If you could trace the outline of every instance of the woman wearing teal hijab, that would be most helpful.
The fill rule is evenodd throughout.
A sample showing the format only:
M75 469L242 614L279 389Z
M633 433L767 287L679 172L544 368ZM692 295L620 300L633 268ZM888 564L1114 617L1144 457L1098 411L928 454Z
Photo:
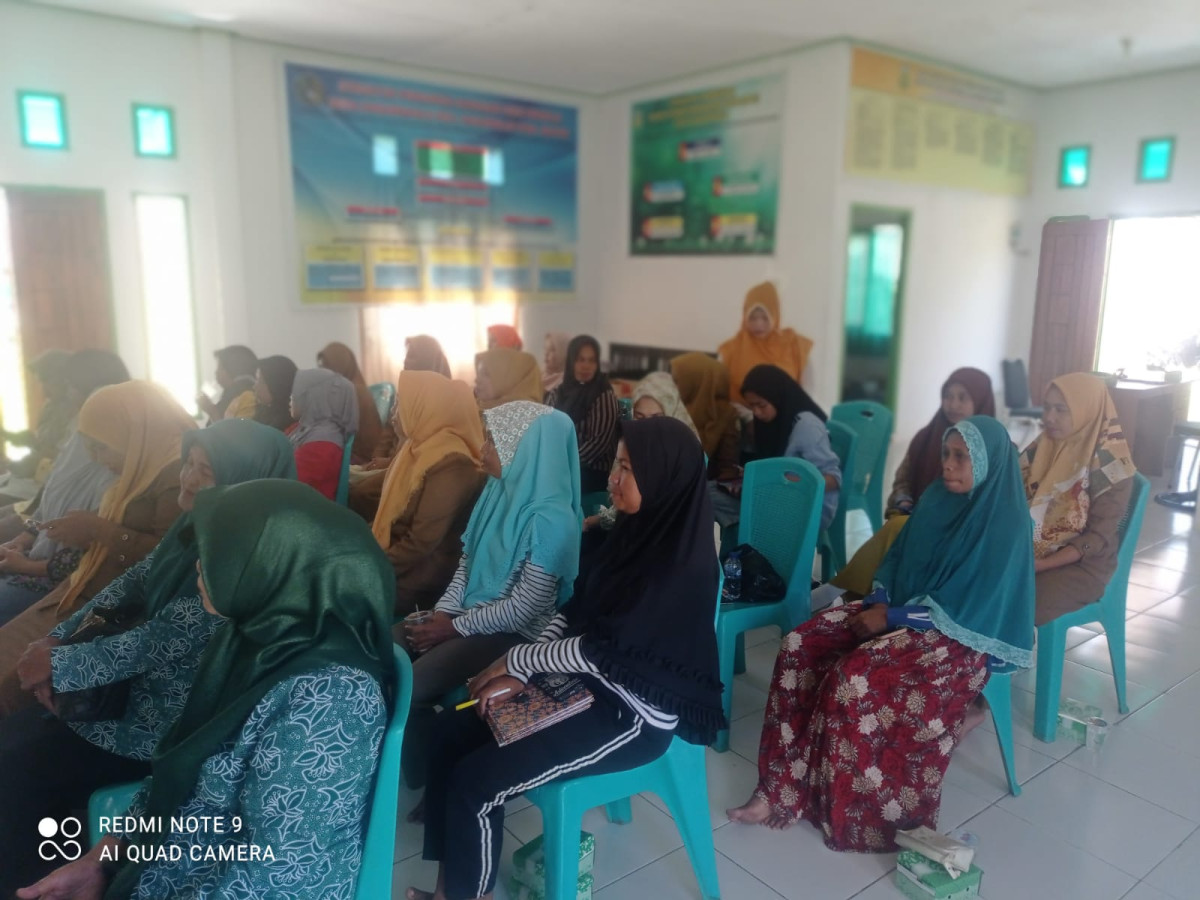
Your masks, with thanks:
M537 639L560 607L571 595L579 563L582 518L577 438L571 418L547 406L518 400L483 412L487 434L482 453L484 467L490 477L474 508L463 537L464 551L455 576L428 623L406 628L406 643L421 656L415 658L413 704L405 734L404 773L409 787L423 787L435 704L449 691L456 688L515 645Z
M194 519L204 607L227 622L212 638L200 662L186 707L155 750L151 781L135 798L127 815L165 824L164 830L106 836L86 857L56 871L26 895L34 898L67 884L101 888L107 875L100 861L115 850L124 862L104 895L110 900L183 896L328 898L353 896L362 854L366 814L395 677L390 626L394 601L394 578L390 564L362 519L294 481L265 480L205 492L197 500ZM171 822L195 816L225 823L228 830L173 831ZM212 854L223 854L224 861L213 865Z
M835 850L886 852L895 850L895 831L923 825L935 828L943 778L968 709L987 681L990 659L1025 667L1032 664L1034 581L1031 526L1016 452L1003 426L991 417L975 416L948 429L943 439L942 477L927 488L908 523L876 574L876 591L863 602L828 610L785 637L775 668L759 750L759 783L749 802L728 812L732 820L783 829L803 817L822 829L826 845Z
M229 485L260 478L295 478L292 444L279 431L248 420L230 419L183 435L179 504L183 512L152 553L128 570L43 640L30 647L17 670L25 686L35 691L52 711L63 694L126 682L129 696L120 719L65 722L38 706L19 712L0 723L0 795L6 798L0 810L0 834L13 850L0 878L0 896L10 896L14 887L31 883L54 867L39 860L36 824L45 816L60 818L86 806L89 794L98 787L145 777L155 745L183 710L201 654L223 620L204 612L198 590L192 509L198 494L213 485ZM122 633L77 644L60 645L88 616L116 614L144 622Z

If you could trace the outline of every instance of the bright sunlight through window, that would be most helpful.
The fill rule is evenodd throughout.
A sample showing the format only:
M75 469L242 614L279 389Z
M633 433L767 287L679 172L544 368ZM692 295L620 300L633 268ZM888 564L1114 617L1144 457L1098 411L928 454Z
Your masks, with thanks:
M197 365L186 201L183 197L163 195L136 195L135 206L139 243L150 378L166 388L185 409L193 409L197 388Z
M16 297L6 192L0 187L0 425L8 432L19 432L28 428L28 417L21 336ZM20 458L28 452L26 448L15 448L10 445L5 449L10 459Z

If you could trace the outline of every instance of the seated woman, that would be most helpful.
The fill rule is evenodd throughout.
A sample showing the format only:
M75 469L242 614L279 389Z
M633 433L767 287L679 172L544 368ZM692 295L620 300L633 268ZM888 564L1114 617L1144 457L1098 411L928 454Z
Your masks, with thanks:
M255 381L258 361L253 351L243 345L231 345L215 352L217 363L215 378L223 392L215 403L203 392L198 393L196 400L201 412L209 418L209 425L224 418L253 418L256 412Z
M543 401L561 384L563 379L567 352L571 338L570 333L559 331L546 333L544 341L543 370Z
M206 611L226 619L202 654L185 707L154 753L151 780L134 799L128 814L140 823L163 823L162 830L147 831L144 824L122 836L108 834L83 856L17 893L20 898L100 897L165 897L269 897L328 898L353 896L362 859L365 820L396 677L390 633L391 570L362 521L349 510L330 505L307 488L292 481L265 480L201 491L193 511L200 575L198 586ZM178 830L192 818L225 826ZM120 866L109 884L109 858L115 854Z
M130 567L145 557L158 543L181 512L178 504L181 438L197 424L163 388L149 382L133 381L96 390L81 409L78 428L94 458L116 474L96 513L73 511L42 526L62 546L84 551L72 575L0 629L0 716L31 704L32 698L20 689L15 670L18 661L30 643L42 637Z
M705 353L691 352L674 358L671 362L671 373L698 433L709 461L707 478L720 482L731 482L741 477L741 425L737 413L730 400L730 378L728 370L723 363Z
M357 431L359 409L353 385L343 377L324 368L297 371L293 385L290 410L297 423L287 434L295 450L295 462L299 480L313 487L329 500L335 498L341 473L347 436Z
M27 370L38 379L44 400L36 418L36 428L19 432L8 432L0 427L0 472L7 461L7 472L0 474L0 506L32 498L45 481L48 471L74 429L72 422L79 408L69 395L66 368L72 353L61 350L47 350L28 363ZM4 456L4 444L29 448L28 454L20 460L8 462Z
M1039 625L1100 599L1117 566L1118 526L1127 511L1136 471L1104 379L1092 374L1078 373L1061 376L1050 383L1043 395L1043 433L1020 454L1021 469L1033 523L1037 597L1036 621Z
M276 355L259 360L255 387L256 409L253 420L285 433L296 424L291 412L291 400L297 367L288 357Z
M448 360L439 342L433 337L429 335L416 335L405 340L406 352L403 369L407 371L428 371L440 374L447 378L451 378L451 371Z
M13 849L0 880L0 897L42 877L55 868L37 855L37 824L45 815L58 819L86 806L90 792L108 785L139 779L149 774L152 751L177 718L186 702L201 654L223 620L204 611L197 587L196 554L191 513L197 493L207 488L263 478L295 478L291 445L279 431L248 420L228 419L184 435L178 502L183 513L153 552L99 592L92 601L27 650L17 668L22 688L30 691L54 714L62 694L128 682L128 698L119 719L65 721L34 706L0 721L0 828L0 842ZM62 644L93 613L109 619L142 621L124 632L79 643Z
M620 409L614 392L606 376L599 371L600 346L595 339L587 335L579 335L569 343L563 383L546 399L549 404L567 414L575 424L578 436L582 492L586 494L604 491L613 462L619 435Z
M775 666L759 750L759 782L750 801L728 813L734 821L784 828L803 818L821 829L826 846L838 851L894 852L896 830L922 826L936 828L942 781L968 709L988 679L989 656L1024 668L1032 665L1034 587L1032 550L1016 452L1003 425L988 417L974 417L958 423L945 437L942 479L929 486L877 575L877 591L862 605L856 603L819 614L785 637Z
M528 353L505 348L495 348L476 355L476 380L474 393L480 410L487 410L507 403L522 400L539 403L542 399L542 377L535 358Z
M663 417L622 424L623 438L609 488L622 514L610 537L576 580L574 596L535 643L515 646L471 682L479 716L453 711L440 716L427 781L424 858L441 862L434 892L408 888L407 900L459 900L489 896L494 887L501 849L505 801L524 791L561 777L620 771L645 764L663 754L674 736L702 745L710 742L723 724L714 620L718 574L701 449L694 435L678 421ZM589 709L505 747L498 746L482 717L486 710L519 694L533 673L576 673L596 697Z
M827 529L837 508L841 479L840 462L830 444L825 413L794 379L775 366L763 365L751 370L747 375L742 389L744 401L755 417L752 459L798 457L811 463L824 475L825 491L820 527ZM731 513L735 522L740 511L729 506L723 511L727 518ZM724 522L719 514L718 520L724 528L732 522Z
M796 382L803 381L813 341L789 328L780 329L780 302L776 286L770 282L763 282L750 289L745 296L741 329L734 337L720 345L718 352L721 360L729 370L731 381L731 398L736 403L743 403L743 382L750 371L758 365L770 365L780 368Z
M484 431L471 392L464 382L450 380L434 372L405 371L399 374L396 427L407 439L387 470L372 531L392 565L395 582L395 614L402 617L419 609L429 609L442 596L453 576L462 551L461 537L486 478L479 466Z
M461 685L516 644L536 640L571 593L578 568L580 545L580 498L576 434L568 417L541 404L517 401L485 412L487 436L483 449L483 467L490 477L474 509L463 537L463 554L453 579L438 603L431 621L406 628L405 644L415 652L413 701L404 741L404 774L410 788L424 786L435 704L449 691Z
M940 478L942 440L948 429L972 415L995 416L995 402L990 377L985 373L975 368L960 368L951 373L941 388L942 404L930 422L915 435L895 475L893 489L887 503L886 520L884 526L863 544L847 564L829 583L860 598L870 593L875 571L904 526L915 504L928 486Z
M352 350L341 342L331 342L317 354L318 366L342 376L352 384L358 406L357 423L354 429L356 433L352 451L352 458L355 463L364 464L374 458L377 446L383 434L383 426L375 403Z
M523 350L523 342L517 329L510 325L504 324L494 324L487 328L488 349L505 348L519 351Z

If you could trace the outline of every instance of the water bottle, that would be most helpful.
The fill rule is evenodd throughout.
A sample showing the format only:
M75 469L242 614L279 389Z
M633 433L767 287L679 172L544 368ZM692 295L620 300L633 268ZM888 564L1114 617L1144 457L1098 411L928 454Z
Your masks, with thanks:
M728 556L723 566L725 579L722 597L723 602L740 602L742 591L742 571L741 552L733 549Z

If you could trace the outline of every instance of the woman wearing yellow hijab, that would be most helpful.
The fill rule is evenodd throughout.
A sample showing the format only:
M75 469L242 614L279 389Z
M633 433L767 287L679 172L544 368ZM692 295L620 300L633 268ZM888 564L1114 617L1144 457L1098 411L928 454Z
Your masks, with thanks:
M9 712L31 699L18 690L15 674L16 663L30 642L41 638L124 571L145 557L157 544L181 512L178 502L182 434L196 427L194 419L162 388L147 381L133 381L104 387L92 394L79 412L78 429L94 459L112 470L116 478L101 500L98 513L73 512L43 525L61 545L79 549L83 553L73 574L50 593L0 628L0 715Z
M780 302L776 286L770 282L763 282L751 288L744 299L742 326L738 333L719 347L719 356L729 370L731 381L731 397L734 402L742 403L741 386L747 373L756 366L762 364L774 365L787 373L797 382L801 382L813 341L789 328L780 329Z
M530 353L501 347L497 347L476 355L476 381L475 394L479 409L486 410L511 402L522 400L541 403L544 397L543 380L536 360Z
M480 466L484 435L480 415L470 388L462 381L451 381L439 373L407 370L399 374L396 419L396 431L406 440L388 468L378 508L371 530L393 565L397 584L396 613L403 616L417 609L430 609L441 596L454 574L462 550L461 537L486 478Z
M1043 433L1020 455L1021 469L1034 527L1034 549L1036 580L1036 624L1040 625L1100 599L1117 565L1118 527L1127 510L1136 470L1104 380L1092 374L1074 373L1052 380L1043 397Z
M708 476L709 480L728 481L739 477L741 429L740 420L730 400L730 376L726 365L706 353L692 352L671 359L671 374L698 433L709 461Z

